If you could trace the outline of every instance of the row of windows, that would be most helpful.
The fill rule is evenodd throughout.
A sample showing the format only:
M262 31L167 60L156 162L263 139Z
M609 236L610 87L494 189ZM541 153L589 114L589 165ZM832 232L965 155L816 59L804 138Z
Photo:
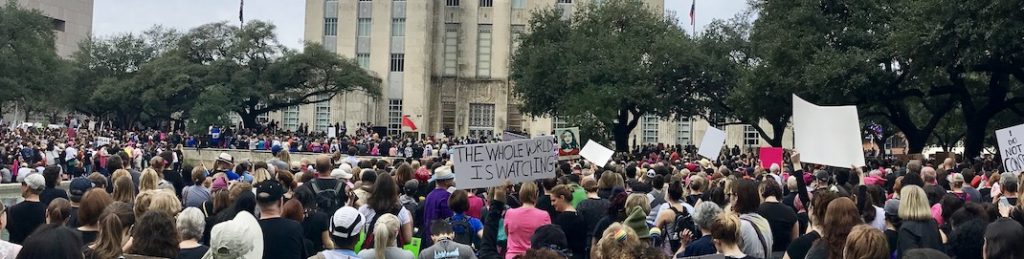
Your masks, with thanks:
M359 18L357 28L357 36L362 37L366 37L370 36L372 22L371 18ZM338 18L334 17L335 18L324 18L324 36L336 36L338 28ZM405 18L393 18L392 21L391 32L391 36L405 36Z
M643 144L654 144L659 143L658 135L659 133L659 120L658 116L646 115L640 119L642 119L641 132ZM691 140L692 122L690 118L684 118L677 121L676 130L676 143L685 145L688 144L692 144Z
M523 9L525 5L525 0L512 0L512 9ZM479 0L479 7L493 7L493 0ZM460 6L460 0L446 0L446 6L453 7ZM571 0L557 0L558 3L571 3Z
M388 99L388 135L397 135L401 133L402 127L401 123L402 121L402 111L403 99Z

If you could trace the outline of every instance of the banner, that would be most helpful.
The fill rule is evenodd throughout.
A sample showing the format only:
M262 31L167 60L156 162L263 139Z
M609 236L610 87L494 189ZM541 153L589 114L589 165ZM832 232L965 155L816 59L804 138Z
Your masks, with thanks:
M784 151L783 148L771 147L761 147L759 151L759 160L760 158L762 168L766 169L770 169L770 167L773 163L779 165L781 169L783 165L783 155Z
M336 138L336 134L337 130L334 126L328 128L327 133L328 138Z
M580 151L579 128L577 127L570 128L563 128L555 129L555 135L559 145L558 152L558 156L569 156L578 155Z
M454 146L451 158L454 164L455 180L455 187L459 189L481 188L498 186L508 181L513 184L526 181L547 178L554 178L558 160L552 151L554 149L552 136L544 136L536 138L503 142Z
M111 138L107 137L96 137L95 144L96 148L97 147L109 144L111 143Z
M1017 173L1024 171L1024 144L1023 137L1024 139L1024 124L1019 125L995 131L999 148L1000 157L1003 159L1002 163L1006 172Z
M817 106L802 99L793 94L793 127L795 148L801 155L801 161L803 162L847 168L851 166L864 166L865 162L858 114L856 106Z
M582 149L579 154L586 159L590 161L599 167L605 166L612 157L614 155L614 151L598 143L589 139Z
M511 141L516 140L529 139L528 137L512 133L508 132L503 132L502 137L502 141Z
M713 127L708 127L703 138L700 146L698 150L698 154L707 158L711 160L717 160L720 152L725 142L726 138L726 133L723 131Z

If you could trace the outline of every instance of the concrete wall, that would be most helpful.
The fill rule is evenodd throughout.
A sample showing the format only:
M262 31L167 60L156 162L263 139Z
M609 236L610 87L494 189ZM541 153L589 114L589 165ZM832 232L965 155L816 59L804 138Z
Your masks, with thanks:
M55 28L56 37L55 42L58 55L65 58L70 58L73 53L77 51L79 42L88 38L91 33L93 20L93 0L18 0L17 3L21 6L27 8L40 10L43 14L52 19L57 19L63 21L63 30Z
M232 156L235 162L246 161L265 161L273 158L272 154L268 151L258 150L260 151L229 149L194 149L188 148L183 151L186 164L198 165L201 163L205 163L207 167L212 168L220 153L226 153ZM311 162L315 161L316 157L325 154L317 153L312 153L301 152L297 153L290 153L291 161L301 161L305 159ZM390 160L396 159L392 157L357 157L362 160L368 160L374 158ZM342 155L343 160L346 156Z

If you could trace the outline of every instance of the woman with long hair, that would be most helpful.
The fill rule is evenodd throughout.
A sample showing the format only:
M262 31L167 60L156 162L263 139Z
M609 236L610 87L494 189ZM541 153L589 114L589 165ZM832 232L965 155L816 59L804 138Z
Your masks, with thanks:
M904 254L911 249L922 248L930 248L938 250L942 250L942 244L938 226L936 222L932 217L928 199L923 189L915 185L909 185L902 188L900 192L901 197L898 212L901 223L898 232L898 254Z
M126 252L133 255L160 257L167 258L176 258L179 252L179 237L175 228L175 224L171 217L159 211L148 211L138 220L138 224L133 230L132 239L131 243Z
M415 160L412 165L405 163L403 163L395 170L394 177L395 182L398 183L403 184L410 180L414 179L414 172L413 165L418 166L419 163ZM400 193L405 194L404 190L400 189Z
M104 210L100 217L99 226L99 233L95 241L87 244L84 253L86 259L104 259L117 258L123 255L123 247L129 239L129 230L135 222L133 212L129 204L119 202L115 202Z
M359 207L359 212L364 215L367 219L372 219L366 224L371 224L375 218L386 214L391 214L397 216L401 224L399 240L400 245L406 245L412 238L413 218L412 213L403 207L399 201L399 187L389 175L385 174L381 174L373 183L373 191L367 199L366 203ZM371 232L377 225L366 225L366 231ZM371 244L363 244L366 246Z
M987 226L984 236L983 255L983 259L994 259L998 258L1019 259L1024 258L1024 227L1017 222L1009 219L1002 219L994 221Z
M757 258L744 253L739 246L741 241L741 221L739 217L732 212L726 212L719 215L717 219L711 223L710 230L713 241L718 252L726 258L735 259L746 259Z
M94 188L84 194L79 204L78 217L81 226L76 229L81 235L83 239L83 243L88 244L93 242L98 236L100 229L98 222L105 209L115 201L102 189Z
M822 237L823 226L826 215L828 204L839 197L837 193L825 190L818 190L810 200L810 205L808 208L809 225L808 233L805 234L792 241L783 258L805 258L807 254L815 242Z
M390 259L394 258L399 259L410 259L414 258L412 253L404 250L398 246L398 235L400 227L399 218L391 214L387 213L379 216L372 231L375 240L373 248L364 250L359 253L360 257L365 259L384 258Z
M317 201L318 197L311 189L309 185L303 185L296 188L295 193L294 200L298 200L302 205L304 214L303 216L304 220L301 223L304 231L304 235L306 239L311 241L313 250L311 254L315 254L320 251L333 249L334 245L331 239L328 227L331 216L318 209Z
M72 206L69 200L62 198L58 198L53 200L52 200L45 210L45 220L46 224L64 225L66 221L70 218Z
M112 197L114 201L124 202L125 203L133 203L135 198L138 193L135 184L130 177L116 177L113 184L113 193Z
M519 196L522 206L507 210L504 220L507 237L507 250L505 258L510 259L523 253L531 247L530 239L534 231L542 225L550 224L551 220L549 215L546 211L536 208L536 204L539 195L537 185L530 181L522 183L519 192Z
M846 239L845 246L843 250L843 258L858 259L866 259L889 258L887 241L885 235L879 230L869 225L862 224L853 227Z
M814 244L807 254L807 258L816 259L843 259L843 248L846 242L846 238L853 227L863 222L858 213L856 206L852 200L846 197L841 197L834 200L828 204L825 219L821 227L822 231L822 237L818 240Z
M634 259L639 258L642 253L643 245L634 230L627 226L617 222L610 225L601 235L600 241L595 245L591 252L591 258L620 259Z
M161 179L162 179L158 172L151 168L146 168L142 173L140 177L139 184L139 191L141 192L149 190L153 190L157 188Z
M756 212L760 204L760 197L757 184L753 180L739 179L727 184L727 195L730 199L732 211L738 215L740 219L740 235L743 253L759 258L767 258L770 256L774 238L772 234L769 222L763 217Z

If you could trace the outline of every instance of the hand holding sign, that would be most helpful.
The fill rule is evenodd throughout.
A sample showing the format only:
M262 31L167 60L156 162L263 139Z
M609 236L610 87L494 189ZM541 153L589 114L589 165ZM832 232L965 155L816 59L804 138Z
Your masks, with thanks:
M606 165L613 155L614 151L605 147L599 143L589 140L585 145L580 152L580 155L586 159L592 162L594 166L602 167Z
M998 142L1000 155L1003 160L1002 162L1005 172L1018 173L1024 171L1024 141L1020 140L1024 137L1024 124L1019 125L995 131Z
M713 127L708 127L702 140L701 145L698 150L698 154L712 160L717 160L720 152L725 142L726 137L726 133L723 131Z
M492 143L455 146L453 150L452 160L456 171L455 183L457 188L462 189L480 188L497 186L507 181L514 183L539 179L555 177L555 170L557 166L557 159L553 151L555 147L552 135L531 139Z

